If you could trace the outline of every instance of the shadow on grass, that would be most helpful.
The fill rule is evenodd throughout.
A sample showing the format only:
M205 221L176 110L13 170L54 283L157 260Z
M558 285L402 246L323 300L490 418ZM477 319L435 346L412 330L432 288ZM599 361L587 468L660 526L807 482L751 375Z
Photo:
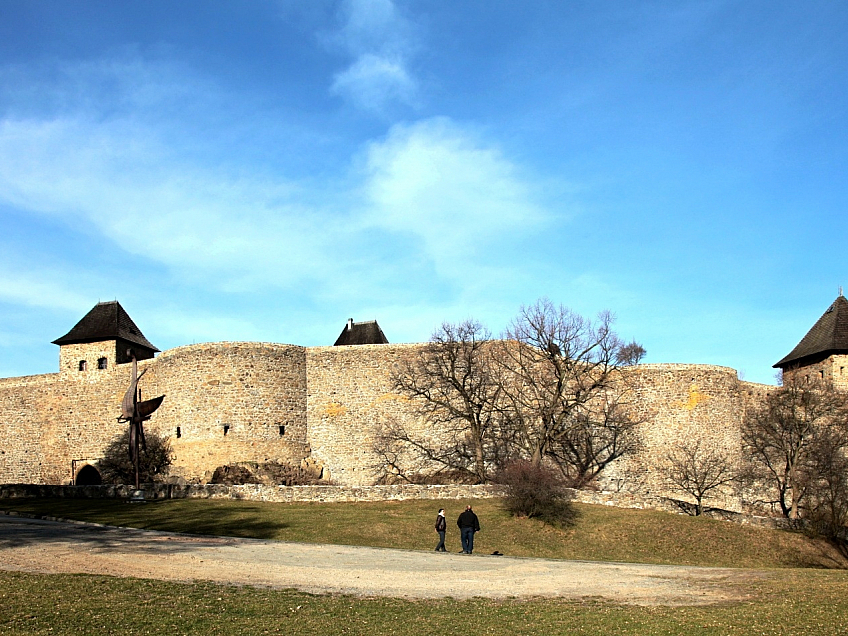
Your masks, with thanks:
M5 501L0 507L26 514L68 519L136 529L154 529L158 531L222 537L250 538L264 540L276 539L290 525L260 505L232 507L216 505L212 502L167 500L135 504L119 501L42 500ZM111 542L123 540L120 534L108 533L110 529L67 523L55 524L51 530L40 527L25 527L24 518L0 516L0 538L0 547L29 541L36 537L43 541L59 541L72 537L107 545ZM14 528L10 527L10 520L16 521Z
M269 540L278 539L281 531L291 526L285 521L269 518L269 509L260 505L232 507L226 506L219 507L204 505L194 500L190 505L181 506L168 509L167 502L160 502L152 505L161 507L161 513L150 515L150 523L159 529L176 532Z
M817 537L798 529L774 530L773 541L773 553L784 555L779 560L778 567L784 567L835 570L848 570L848 558L844 552L843 547L824 537ZM796 534L806 538L802 548L788 554L780 537L784 534Z
M156 533L127 528L102 527L8 516L4 515L0 519L0 556L5 549L52 544L65 544L71 550L95 553L101 552L130 551L142 553L152 551L177 553L204 547L220 546L227 543L228 539L211 537L207 538L191 537L173 539Z
M837 542L833 540L822 538L811 538L810 545L812 546L810 554L798 554L794 562L789 564L794 567L820 569L833 569L844 570L848 569L848 558L845 553L845 546L841 545Z

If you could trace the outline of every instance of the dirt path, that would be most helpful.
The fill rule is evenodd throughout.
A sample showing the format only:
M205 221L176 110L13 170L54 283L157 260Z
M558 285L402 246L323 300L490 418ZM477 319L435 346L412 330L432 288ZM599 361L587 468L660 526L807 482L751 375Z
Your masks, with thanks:
M707 604L744 597L745 583L762 575L755 572L730 569L567 561L410 551L346 546L301 544L179 534L46 521L0 515L0 569L45 573L85 573L179 581L205 580L223 583L299 589L307 592L416 598L463 597L477 596L495 598L540 596L574 598L596 597L640 605L682 605Z

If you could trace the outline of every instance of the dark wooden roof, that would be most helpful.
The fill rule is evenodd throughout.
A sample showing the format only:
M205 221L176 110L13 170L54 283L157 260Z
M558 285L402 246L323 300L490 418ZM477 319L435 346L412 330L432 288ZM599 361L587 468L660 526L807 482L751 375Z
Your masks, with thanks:
M126 312L117 301L99 303L82 318L68 333L52 343L60 345L121 339L156 352L160 351L153 344L148 341Z
M814 362L835 353L848 353L848 301L841 293L837 298L792 351L773 366L777 368L783 368L790 365Z
M376 321L369 321L354 323L352 319L349 319L342 332L333 346L351 345L378 344L387 344L388 341L383 332Z

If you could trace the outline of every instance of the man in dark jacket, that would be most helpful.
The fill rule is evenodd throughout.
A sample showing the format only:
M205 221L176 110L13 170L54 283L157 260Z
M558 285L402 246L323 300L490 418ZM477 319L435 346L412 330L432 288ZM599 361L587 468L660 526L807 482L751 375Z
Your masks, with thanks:
M434 551L445 552L446 522L444 509L440 509L436 518L435 529L439 536L440 539Z
M462 552L470 555L473 551L474 534L480 530L479 519L472 510L472 506L468 505L463 513L458 517L457 524L460 530L462 547Z

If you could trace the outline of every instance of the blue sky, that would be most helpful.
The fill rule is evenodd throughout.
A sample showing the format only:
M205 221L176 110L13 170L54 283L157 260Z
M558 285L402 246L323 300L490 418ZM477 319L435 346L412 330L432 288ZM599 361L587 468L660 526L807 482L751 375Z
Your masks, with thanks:
M378 319L390 342L423 342L441 321L476 317L498 334L520 306L545 296L588 316L611 309L620 335L643 343L648 361L731 365L752 381L773 382L772 364L790 351L834 299L845 279L848 135L848 4L837 2L445 1L86 1L0 0L0 377L56 371L59 338L98 301L118 299L150 340L161 349L203 341L252 340L314 345L332 344L347 319Z

